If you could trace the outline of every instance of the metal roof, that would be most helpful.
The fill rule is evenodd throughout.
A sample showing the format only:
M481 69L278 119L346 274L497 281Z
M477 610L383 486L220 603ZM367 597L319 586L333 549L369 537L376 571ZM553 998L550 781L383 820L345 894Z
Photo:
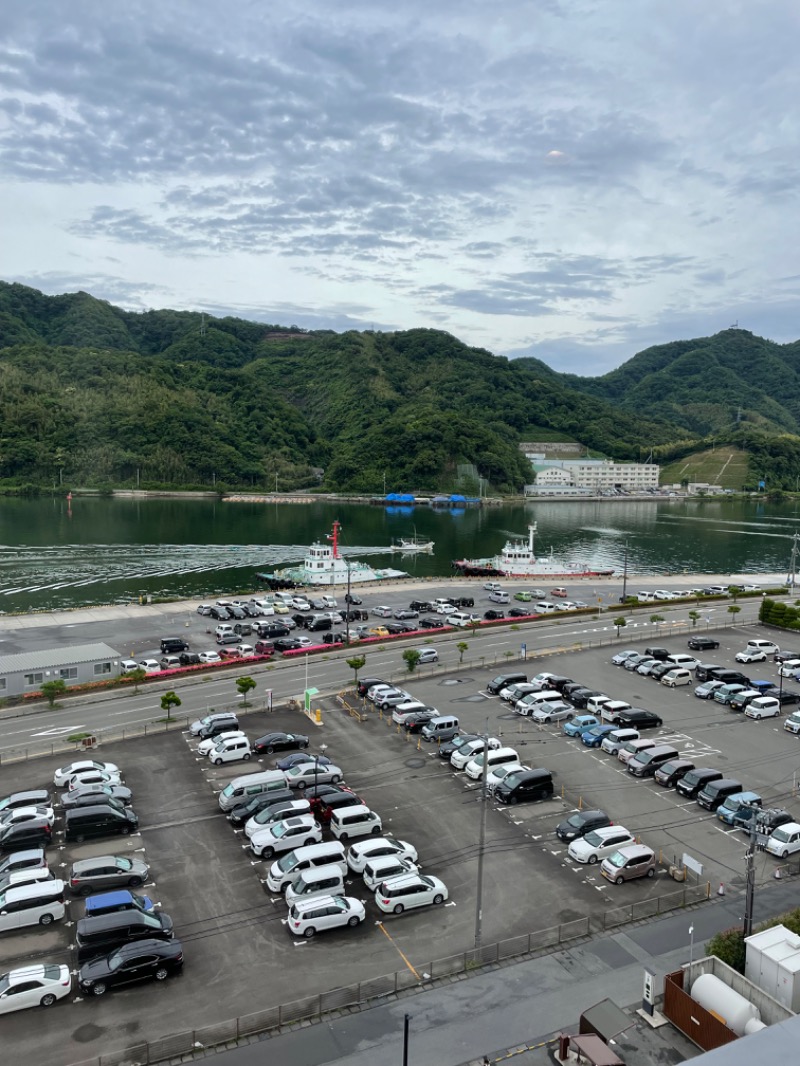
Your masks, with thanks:
M104 643L96 643L9 655L0 657L0 675L36 670L58 669L63 667L85 663L121 658L120 653Z

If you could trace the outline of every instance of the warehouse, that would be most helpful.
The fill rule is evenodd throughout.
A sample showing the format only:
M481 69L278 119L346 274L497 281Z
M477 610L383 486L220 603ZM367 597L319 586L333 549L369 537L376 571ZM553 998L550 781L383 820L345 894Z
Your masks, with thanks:
M104 643L94 643L63 648L0 656L0 699L20 696L41 690L41 685L49 681L63 680L68 686L117 678L120 673L120 653Z

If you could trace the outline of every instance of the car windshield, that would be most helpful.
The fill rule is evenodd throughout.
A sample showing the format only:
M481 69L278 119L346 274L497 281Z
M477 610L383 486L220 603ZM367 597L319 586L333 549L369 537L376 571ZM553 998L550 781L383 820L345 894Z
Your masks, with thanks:
M279 870L284 873L291 871L296 864L296 859L293 852L289 852L278 860L277 866Z
M579 828L584 822L584 815L580 812L575 812L567 821L568 825L574 828Z
M615 867L620 868L625 864L625 858L620 851L616 851L606 860Z
M781 843L788 843L790 838L789 833L782 829L778 827L772 834L773 839Z
M286 822L280 822L272 827L272 835L276 838L281 838L288 832L290 825Z
M123 964L124 958L119 951L110 955L107 962L109 969L113 972L119 969Z
M593 847L598 847L603 845L603 837L596 831L592 831L584 837L585 842Z
M5 974L0 977L0 995L4 994L10 987L10 983L8 974Z
M129 859L122 857L116 857L115 864L118 869L124 871L131 871L133 863Z

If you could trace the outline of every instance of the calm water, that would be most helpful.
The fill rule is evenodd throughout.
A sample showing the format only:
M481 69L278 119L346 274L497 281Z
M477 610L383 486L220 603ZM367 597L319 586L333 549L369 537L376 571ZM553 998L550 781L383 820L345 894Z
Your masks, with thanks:
M252 587L254 570L300 561L308 544L329 532L334 517L341 521L344 553L368 558L377 566L393 566L417 576L450 575L452 559L491 556L500 550L509 533L525 535L528 522L538 521L537 550L602 566L623 567L625 536L629 537L629 573L787 571L793 533L800 525L796 504L770 505L754 501L664 502L542 502L451 512L418 507L403 512L364 505L336 505L323 501L309 505L244 504L199 500L124 500L76 498L70 507L64 498L0 501L0 612L127 601L142 594L205 597ZM416 532L436 540L435 555L402 556L385 552L392 540Z

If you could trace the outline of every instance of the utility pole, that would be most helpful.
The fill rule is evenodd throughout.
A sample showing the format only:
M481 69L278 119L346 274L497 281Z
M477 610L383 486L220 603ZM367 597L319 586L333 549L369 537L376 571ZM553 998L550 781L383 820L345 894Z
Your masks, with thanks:
M480 797L481 807L479 838L476 902L474 947L478 952L482 945L482 906L485 836L486 830L487 790L489 727L489 720L487 716L484 737L483 762L481 780L481 793Z
M750 833L745 865L746 882L745 911L743 921L743 936L747 937L752 934L755 884L755 853L760 810L756 806L748 805L753 815L750 821Z
M623 572L623 583L622 602L624 603L627 597L627 587L628 565L628 551L629 541L627 536L625 540L624 567Z
M346 644L349 648L350 642L350 617L351 605L350 601L351 589L351 573L349 561L343 560L347 568L347 594L345 599L346 635Z

